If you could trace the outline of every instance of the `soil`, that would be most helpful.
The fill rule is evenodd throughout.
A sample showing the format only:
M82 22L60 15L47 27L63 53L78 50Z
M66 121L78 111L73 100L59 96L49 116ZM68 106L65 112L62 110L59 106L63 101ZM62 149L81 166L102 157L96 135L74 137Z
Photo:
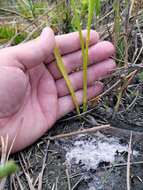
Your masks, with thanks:
M78 182L74 189L77 190L115 190L126 190L126 176L127 166L123 164L127 159L128 152L126 152L125 161L121 161L115 164L101 162L96 170L92 169L88 171L84 170L80 164L69 166L66 163L66 152L63 147L66 145L72 145L72 142L74 142L76 137L65 138L54 141L50 141L49 147L47 146L49 142L48 137L53 136L58 134L67 133L81 129L86 129L94 126L104 124L110 123L113 128L111 129L101 130L100 132L104 134L105 136L119 138L121 144L128 144L130 137L131 130L133 131L132 150L138 151L138 155L136 157L132 156L131 162L134 163L131 167L131 190L143 190L143 181L142 183L143 176L143 163L134 164L135 162L139 162L143 161L143 130L142 126L143 120L143 104L141 99L136 104L133 109L129 111L124 114L116 115L114 119L110 119L112 114L108 112L110 111L105 111L101 105L97 106L95 110L88 114L84 118L77 118L70 120L70 116L66 117L66 121L62 120L56 123L52 130L48 133L40 140L29 148L13 156L18 162L21 160L23 167L28 169L31 177L35 180L39 174L41 170L43 164L43 160L46 154L46 166L44 171L43 182L43 190L52 190L53 184L57 184L57 190L68 190L68 182L66 172L67 168L68 168L71 185L72 188ZM21 172L20 179L25 189L29 189L23 172ZM94 138L95 134L86 134L82 136L87 139ZM9 189L14 189L10 187L11 177L8 182ZM23 159L24 157L27 164L24 164ZM15 183L17 184L16 178Z

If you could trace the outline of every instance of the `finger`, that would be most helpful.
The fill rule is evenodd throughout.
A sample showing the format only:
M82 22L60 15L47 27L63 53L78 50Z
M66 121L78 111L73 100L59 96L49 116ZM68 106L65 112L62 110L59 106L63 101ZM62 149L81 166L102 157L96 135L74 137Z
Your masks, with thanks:
M102 41L104 42L100 42L95 45L91 46L89 49L89 65L94 63L96 62L100 62L107 59L108 58L115 54L115 49L112 43L111 43L107 41ZM81 66L83 63L82 53L80 49L79 51L63 56L63 62L66 68L67 72L67 73L71 73L73 71L77 68ZM49 70L55 79L56 80L61 78L62 76L59 70L55 61L46 66L50 69Z
M23 69L30 69L40 64L46 60L47 60L48 56L52 53L55 46L55 39L53 31L49 28L45 28L42 33L40 37L34 40L12 47L6 48L8 49L3 49L0 53L5 59L5 64L9 65L13 65L21 67ZM16 60L14 61L11 64L10 60ZM6 57L10 57L10 59L9 59Z
M107 60L92 66L88 68L88 74L87 72L88 78L87 83L88 81L88 86L91 86L95 81L100 80L107 75L111 73L116 66L114 60L110 59ZM81 71L79 71L74 73L70 75L69 74L69 78L72 84L74 91L76 91L82 88L83 86L83 72ZM56 81L56 85L59 98L60 97L64 96L69 94L69 91L66 84L65 80L63 78Z
M115 53L115 49L112 43L105 41L101 42L100 42L93 46L89 48L89 64L102 61L110 57ZM63 62L65 66L68 73L70 73L83 64L82 54L81 51L79 51L63 56ZM56 62L53 62L48 65L48 68L56 80L62 77L62 76L56 64Z
M71 53L76 51L80 49L81 49L80 39L79 36L79 32L72 32L74 33L65 34L56 36L56 43L60 50L61 55L63 55ZM97 32L93 30L92 29L90 35L90 39L89 46L90 46L98 42L99 40L99 36ZM87 31L85 30L83 30L83 34L84 42L86 41ZM55 59L53 55L51 55L48 59L47 61L48 63L54 60Z
M73 103L72 99L70 95L63 97L59 99L59 106L58 115L58 119L62 117L66 114L73 110L75 107ZM88 88L87 92L88 96L88 100L89 100L98 95L103 91L103 84L98 82L97 84ZM80 105L82 104L83 96L83 92L84 91L80 90L75 93L77 98L78 104Z

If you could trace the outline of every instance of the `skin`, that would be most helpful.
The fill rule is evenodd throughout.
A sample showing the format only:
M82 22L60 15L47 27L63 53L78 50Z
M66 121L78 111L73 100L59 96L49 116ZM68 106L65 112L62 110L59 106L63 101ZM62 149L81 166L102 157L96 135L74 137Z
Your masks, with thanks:
M9 139L9 147L15 137L12 153L23 149L33 143L52 127L55 122L63 116L74 109L74 106L65 82L60 73L56 65L53 54L53 50L56 44L60 49L63 59L63 60L77 96L78 102L80 105L82 102L82 71L72 72L82 65L82 60L79 36L77 32L64 35L56 36L50 28L45 28L39 38L29 42L0 50L0 126L0 135L5 137L8 133ZM100 41L98 35L95 31L91 31L89 54L88 83L88 100L100 94L103 89L103 84L98 81L107 75L109 75L116 66L114 61L110 58L115 52L114 46L110 42L104 41ZM84 38L86 38L86 31L83 31Z

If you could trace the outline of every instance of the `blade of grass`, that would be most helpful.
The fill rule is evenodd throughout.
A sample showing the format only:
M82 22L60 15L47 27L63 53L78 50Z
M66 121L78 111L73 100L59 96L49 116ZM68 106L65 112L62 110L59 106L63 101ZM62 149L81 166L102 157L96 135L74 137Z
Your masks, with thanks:
M85 53L83 67L83 111L84 113L87 109L87 74L88 58L88 49L90 38L90 32L92 21L92 19L94 14L95 2L97 1L93 0L89 0L88 5L88 16L87 31L86 44Z
M120 15L120 2L117 0L114 2L114 7L113 5L115 14L114 25L114 40L115 46L117 49L119 41L119 40L121 29L121 25L120 18L121 20Z
M75 106L77 113L80 114L80 111L77 99L73 88L70 80L69 79L66 69L63 63L62 58L60 54L59 49L57 47L54 49L54 53L57 63L58 67L66 82L68 88L70 92L71 96L73 100L73 102Z
M131 2L131 3L129 15L131 18L133 10L135 2L137 1L133 0Z
M66 169L66 173L68 186L68 190L71 190L71 185L70 174L69 176L68 166Z
M75 0L71 0L71 4L73 11L74 17L75 15L75 24L79 32L80 41L82 53L83 61L84 59L84 41L82 33L82 29L80 21L80 17L76 8Z
M96 16L99 16L101 8L101 0L95 0L95 4Z

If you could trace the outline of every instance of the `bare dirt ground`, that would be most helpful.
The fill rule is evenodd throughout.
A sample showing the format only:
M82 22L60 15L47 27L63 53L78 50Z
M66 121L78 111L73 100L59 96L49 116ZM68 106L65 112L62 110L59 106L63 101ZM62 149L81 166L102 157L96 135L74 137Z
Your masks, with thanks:
M108 190L113 189L126 190L127 161L128 157L128 144L130 139L131 131L133 131L130 171L131 179L131 189L136 190L141 190L143 186L142 178L143 180L143 141L142 124L143 120L142 111L142 105L137 104L134 108L123 116L117 117L113 120L109 118L109 114L105 115L105 111L101 110L101 106L91 113L86 115L85 118L89 121L74 119L67 121L59 121L50 132L39 141L24 151L13 156L24 169L18 175L23 187L29 189L25 173L29 173L30 178L35 181L44 166L44 171L42 183L42 189L51 189L54 187L60 190L74 189L81 190L85 189L89 190ZM49 140L50 136L54 136L58 134L69 133L73 131L84 130L82 129L87 129L87 133L80 135L75 135L54 140ZM100 138L96 138L99 134L96 132L88 133L89 128L94 127L97 125L101 125L110 124L113 128L99 130L101 134ZM96 152L97 150L96 142L107 143L102 145L102 150L99 151L102 155L107 146L106 154L104 154L105 159L101 158L98 163L97 167L96 167L98 156ZM17 184L17 176L13 176L8 181L9 190L10 188L10 184ZM113 146L114 142L116 147L112 155ZM113 154L114 159L108 157L108 155L112 156ZM93 122L97 122L97 124L90 124ZM75 154L74 150L79 150ZM87 151L85 149L87 145ZM78 144L80 141L81 145ZM86 155L82 156L86 153Z

